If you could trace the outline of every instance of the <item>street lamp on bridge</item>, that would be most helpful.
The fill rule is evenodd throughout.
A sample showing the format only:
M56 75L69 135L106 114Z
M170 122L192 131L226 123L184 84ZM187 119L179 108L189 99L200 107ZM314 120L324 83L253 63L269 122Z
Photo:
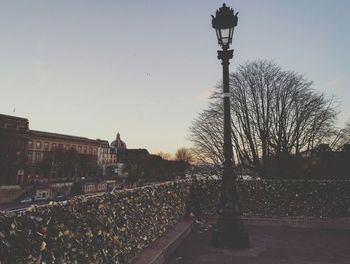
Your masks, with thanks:
M212 240L212 246L221 247L243 249L249 247L249 240L248 233L244 227L240 219L240 214L238 204L238 196L235 182L237 174L233 160L233 155L231 135L230 95L229 88L229 60L233 58L233 50L228 49L232 41L233 33L238 20L238 12L234 15L234 10L224 5L216 11L216 15L212 17L212 25L216 32L218 43L222 48L218 53L218 59L222 61L223 71L223 92L224 114L224 159L222 181L220 188L217 210L219 216L217 222L213 227Z

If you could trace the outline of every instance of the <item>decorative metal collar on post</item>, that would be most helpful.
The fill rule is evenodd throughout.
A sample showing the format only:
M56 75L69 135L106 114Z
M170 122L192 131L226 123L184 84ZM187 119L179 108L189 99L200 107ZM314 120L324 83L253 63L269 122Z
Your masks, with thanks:
M224 114L224 159L222 180L217 207L218 217L216 224L213 226L212 239L212 245L218 247L242 249L249 248L249 236L241 221L238 203L238 196L236 188L236 181L237 175L233 159L233 155L231 135L230 95L229 88L229 60L233 58L233 50L229 50L229 47L232 42L234 28L237 24L238 20L238 12L234 15L234 10L224 5L216 12L216 17L212 16L212 25L216 32L218 43L222 48L218 53L218 59L222 60L223 72L223 92Z

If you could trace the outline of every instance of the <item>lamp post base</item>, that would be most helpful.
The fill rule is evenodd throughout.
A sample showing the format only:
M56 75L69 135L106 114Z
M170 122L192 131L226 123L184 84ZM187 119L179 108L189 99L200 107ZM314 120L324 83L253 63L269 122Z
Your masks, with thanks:
M217 223L213 225L211 244L212 246L221 248L238 249L248 249L250 246L249 237L248 233L240 219L236 217L228 216L219 216Z

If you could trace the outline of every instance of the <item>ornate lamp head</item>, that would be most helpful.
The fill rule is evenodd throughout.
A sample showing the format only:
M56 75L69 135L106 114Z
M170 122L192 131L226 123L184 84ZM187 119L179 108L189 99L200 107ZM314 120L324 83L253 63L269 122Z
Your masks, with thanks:
M230 44L232 43L234 28L237 24L238 20L238 12L234 15L234 10L226 6L225 2L222 7L218 10L216 12L215 18L212 14L212 26L216 31L219 46L220 45L224 49L228 49Z

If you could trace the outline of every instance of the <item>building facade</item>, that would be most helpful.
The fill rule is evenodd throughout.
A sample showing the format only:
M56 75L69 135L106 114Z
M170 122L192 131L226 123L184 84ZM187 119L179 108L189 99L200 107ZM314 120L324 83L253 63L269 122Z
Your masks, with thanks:
M27 158L28 170L26 180L29 181L47 181L60 178L66 180L70 180L82 177L95 177L97 163L97 159L99 143L98 141L82 137L73 136L47 132L32 130L30 130L27 146Z
M0 185L13 184L17 184L21 183L23 178L26 165L26 150L27 144L29 137L29 124L28 119L24 118L0 114Z
M117 161L116 153L114 149L115 148L113 148L109 146L109 142L106 140L102 140L98 139L95 141L97 141L99 145L97 151L97 165L101 167L105 165L111 165L116 163Z

